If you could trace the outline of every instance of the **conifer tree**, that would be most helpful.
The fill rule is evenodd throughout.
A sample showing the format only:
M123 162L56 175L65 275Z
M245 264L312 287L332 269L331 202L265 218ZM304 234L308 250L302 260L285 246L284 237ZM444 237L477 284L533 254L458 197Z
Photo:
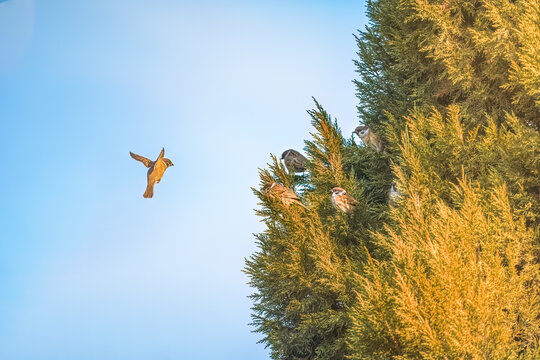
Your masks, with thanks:
M355 299L352 287L355 273L359 271L367 255L366 249L373 248L369 231L376 229L373 224L378 224L377 199L364 193L372 185L356 177L362 173L363 168L352 169L350 165L344 166L343 157L344 149L348 146L336 124L317 102L316 109L308 112L316 131L311 141L306 141L308 174L304 177L288 174L284 166L274 156L268 170L261 170L261 190L266 183L276 182L300 194L307 210L296 204L286 205L259 189L252 189L261 201L262 210L256 211L266 224L266 232L256 235L260 250L247 261L246 271L251 280L250 284L258 290L252 297L254 301L254 324L257 331L264 334L263 342L270 347L273 359L342 359L349 354L349 347L346 341L346 334L350 326L348 310ZM360 201L354 214L346 214L332 207L329 191L336 186L343 188ZM375 153L372 149L363 148L365 152Z
M387 143L402 199L392 212L385 231L376 234L377 242L390 255L389 260L372 258L357 279L358 302L351 313L353 325L349 337L355 358L537 358L540 334L539 284L540 144L538 114L540 15L539 2L517 1L470 1L381 0L369 2L370 27L358 37L360 59L357 63L361 79L357 82L361 118L372 127L385 130Z
M343 137L337 125L318 103L310 114L315 131L305 147L308 159L306 176L293 176L273 157L268 170L261 170L261 189L271 181L295 190L307 208L295 203L287 205L270 194L254 188L263 208L257 212L266 224L266 232L256 235L260 249L248 260L246 269L254 289L254 323L275 359L455 359L540 358L540 51L540 2L524 0L368 0L369 26L357 37L359 59L355 62L361 79L356 81L360 120L384 138L385 150L381 153ZM354 214L346 214L331 207L329 190L339 185L360 202ZM388 190L395 181L399 195L394 206L389 204Z

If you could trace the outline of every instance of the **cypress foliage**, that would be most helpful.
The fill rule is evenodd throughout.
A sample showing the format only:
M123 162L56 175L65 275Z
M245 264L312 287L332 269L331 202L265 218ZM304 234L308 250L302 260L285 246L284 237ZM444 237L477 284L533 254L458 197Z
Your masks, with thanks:
M318 103L309 113L315 130L305 148L308 159L306 175L290 175L274 156L268 170L261 170L261 187L272 181L296 191L307 209L295 203L288 205L258 189L254 189L262 204L257 213L266 224L266 231L256 236L260 250L248 259L246 269L255 290L253 323L275 359L535 359L540 357L540 51L540 2L523 0L368 0L369 26L357 36L359 59L355 61L360 78L356 81L360 120L384 138L385 150L380 152L343 137L338 126ZM360 202L354 214L345 214L331 207L330 188L340 186ZM400 196L389 207L388 191L395 181Z
M447 119L435 111L427 117L417 112L406 119L406 129L399 141L402 156L399 166L394 167L401 196L398 207L391 211L391 219L385 231L377 234L378 243L392 256L390 260L371 259L363 275L358 276L356 288L358 299L352 310L353 326L349 335L356 359L409 358L413 359L436 358L537 358L540 337L539 266L535 254L539 250L534 228L531 224L530 201L518 207L512 206L512 196L524 201L530 198L522 188L511 195L508 187L501 182L501 173L507 171L505 161L500 161L500 167L487 167L481 159L492 159L523 137L528 136L536 151L526 151L538 159L540 137L514 119L515 130L504 129L491 122L487 129L464 131L458 110L454 108ZM453 171L462 173L454 176Z
M359 58L356 62L360 78L356 83L360 100L359 113L367 124L376 128L381 122L385 122L385 112L389 112L397 118L407 115L412 103L424 109L434 106L443 112L448 105L455 104L460 106L464 115L480 123L488 115L501 119L507 111L513 113L536 130L540 130L540 55L537 50L540 39L540 6L538 1L518 0L493 0L489 1L473 0L368 0L368 14L373 24L357 36L359 48Z
M352 311L353 326L349 338L355 358L537 358L540 334L539 284L540 144L538 114L540 15L538 2L518 1L403 1L381 0L368 3L373 24L358 36L360 59L357 63L361 79L357 81L361 117L386 133L402 198L398 208L393 210L385 231L377 235L378 242L391 256L390 260L371 259L357 283L358 302Z
M257 211L267 227L266 232L256 235L260 250L249 258L245 271L251 278L250 284L258 290L252 297L254 301L253 326L265 336L262 340L271 350L272 359L343 359L349 352L345 335L350 326L347 310L354 298L352 287L354 270L362 263L361 258L365 257L364 246L369 246L369 238L362 229L370 217L369 212L370 200L363 195L365 188L343 169L343 158L344 140L337 125L318 103L317 103L317 110L309 111L315 131L312 141L306 141L308 175L304 177L289 175L283 165L274 156L268 170L260 170L261 188L268 182L277 182L291 189L295 189L309 209L307 210L296 204L286 205L257 189L252 189L261 201L262 209ZM362 199L354 215L339 213L331 206L330 189L335 186L341 186L358 199Z

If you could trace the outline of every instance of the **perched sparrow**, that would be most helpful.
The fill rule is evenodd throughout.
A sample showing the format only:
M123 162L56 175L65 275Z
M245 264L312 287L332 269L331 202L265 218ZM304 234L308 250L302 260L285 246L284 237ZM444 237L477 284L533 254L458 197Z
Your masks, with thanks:
M147 186L146 190L143 195L144 198L153 198L153 188L155 183L159 183L166 169L170 166L174 165L170 159L164 158L164 149L163 147L156 161L152 161L142 156L130 152L131 157L143 163L149 169L147 175Z
M280 199L284 205L288 206L295 203L307 209L307 207L302 203L300 198L290 189L284 186L274 182L267 182L262 189L263 192L267 193L269 197Z
M292 169L296 172L305 172L305 164L307 159L300 153L297 150L290 149L283 152L281 159L283 159L287 168Z
M378 136L368 127L364 125L361 125L357 127L353 133L357 134L365 145L367 146L369 145L375 148L377 152L382 152L383 148L383 146L382 142Z
M395 186L395 182L393 182L389 191L388 202L389 206L395 206L396 204L396 200L399 195L399 193L397 190Z
M343 188L338 187L334 187L331 191L332 195L331 199L334 207L346 213L352 213L356 208L359 202L351 196L347 194Z

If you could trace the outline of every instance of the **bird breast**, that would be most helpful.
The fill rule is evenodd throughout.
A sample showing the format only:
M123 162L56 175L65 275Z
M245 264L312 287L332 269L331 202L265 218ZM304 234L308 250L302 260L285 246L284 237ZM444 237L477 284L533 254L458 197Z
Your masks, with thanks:
M149 169L148 176L150 178L157 181L160 180L164 173L166 168L166 164L160 159L161 160L156 161L153 166Z

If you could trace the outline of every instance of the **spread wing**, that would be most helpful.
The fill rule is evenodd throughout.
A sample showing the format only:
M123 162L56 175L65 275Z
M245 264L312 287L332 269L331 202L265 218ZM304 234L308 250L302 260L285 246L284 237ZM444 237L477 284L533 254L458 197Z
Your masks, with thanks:
M141 162L148 168L150 168L153 164L153 162L147 158L144 157L130 152L131 157L136 160Z
M156 160L156 161L164 157L164 149L163 147L157 159Z

